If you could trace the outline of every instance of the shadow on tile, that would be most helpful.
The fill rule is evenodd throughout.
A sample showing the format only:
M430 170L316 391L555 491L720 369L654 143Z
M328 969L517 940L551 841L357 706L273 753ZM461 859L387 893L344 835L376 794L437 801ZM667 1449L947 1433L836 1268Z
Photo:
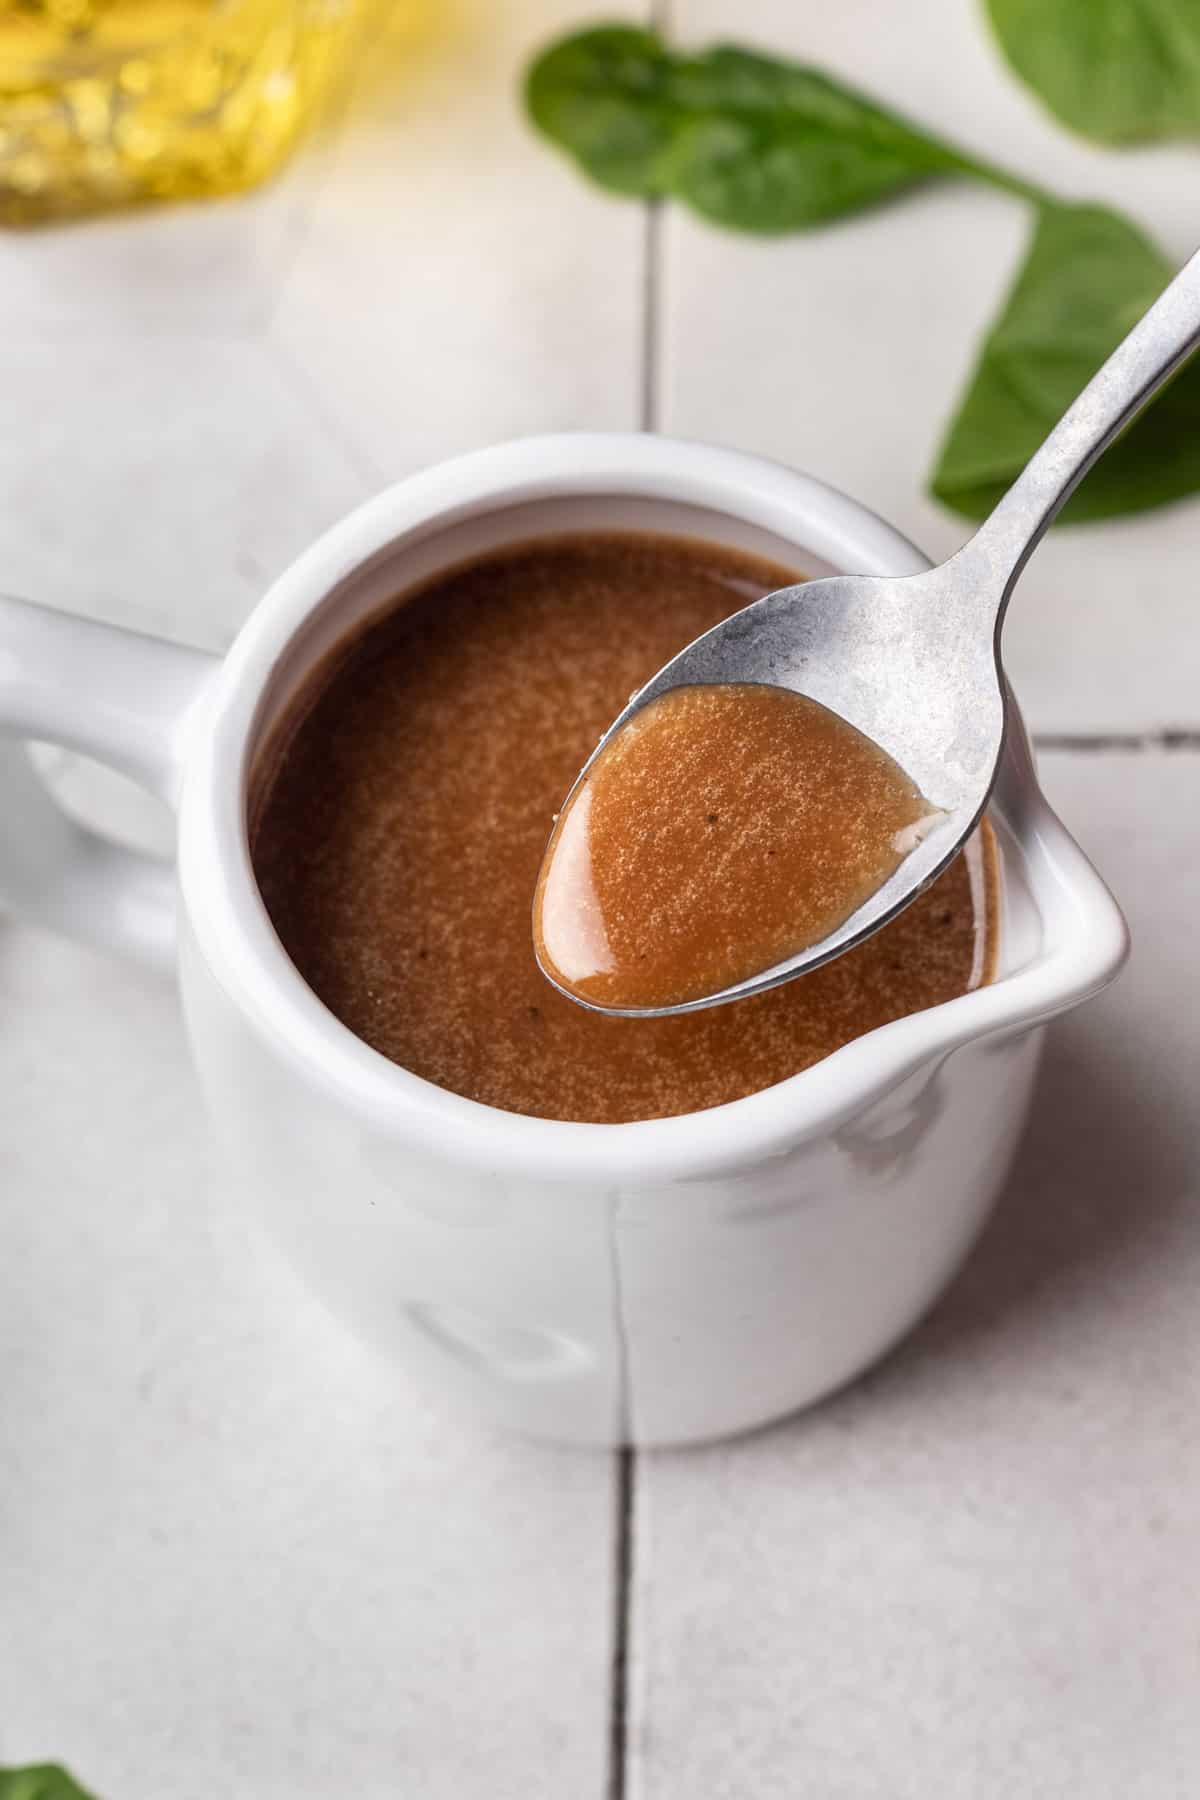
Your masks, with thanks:
M1148 1069L1142 1048L1115 1032L1098 1031L1095 1015L1060 1022L1050 1033L1028 1128L1004 1194L981 1240L945 1297L908 1341L860 1385L881 1390L891 1382L925 1377L952 1352L957 1359L997 1334L1052 1328L1055 1311L1103 1306L1114 1291L1125 1289L1145 1266L1173 1258L1180 1228L1189 1218L1196 1171L1190 1165L1190 1127L1161 1071Z
M1096 1008L1087 1015L1061 1021L1050 1031L1028 1127L1004 1195L965 1267L924 1322L877 1365L824 1403L740 1440L747 1445L820 1426L849 1431L873 1414L893 1413L964 1380L974 1381L980 1364L1019 1362L1027 1348L1062 1329L1093 1336L1097 1310L1113 1316L1128 1307L1128 1289L1179 1256L1181 1230L1190 1229L1196 1184L1185 1077L1180 1072L1173 1091L1171 1062L1155 1067L1129 1032L1099 1028Z

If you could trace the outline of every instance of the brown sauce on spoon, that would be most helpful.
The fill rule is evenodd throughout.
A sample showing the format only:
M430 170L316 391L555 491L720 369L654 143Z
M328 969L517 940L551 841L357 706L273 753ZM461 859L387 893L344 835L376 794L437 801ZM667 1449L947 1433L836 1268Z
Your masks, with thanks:
M669 1006L713 995L823 940L881 886L901 862L932 810L904 772L882 749L831 710L787 689L755 683L677 687L649 704L613 736L571 795L555 826L534 898L534 939L542 969L570 993L598 1005L631 1009Z

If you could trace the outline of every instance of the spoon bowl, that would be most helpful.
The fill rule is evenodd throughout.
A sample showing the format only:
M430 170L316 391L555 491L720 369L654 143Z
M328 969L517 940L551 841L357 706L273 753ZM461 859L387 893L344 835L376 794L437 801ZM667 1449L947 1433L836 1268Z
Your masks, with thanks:
M710 994L652 1007L603 1003L563 985L538 951L541 970L558 990L589 1010L632 1017L665 1016L750 997L819 966L883 927L930 885L960 850L987 806L1003 748L1008 697L1000 658L1000 634L1011 593L1029 557L1058 512L1099 456L1200 343L1200 258L1194 255L1083 390L976 535L945 564L917 575L892 579L846 575L781 588L739 611L686 647L641 687L601 740L564 801L564 813L606 746L650 703L683 686L756 683L789 689L825 706L879 746L903 770L936 812L933 821L891 875L826 936L768 968Z
M568 796L564 809L608 742L649 704L676 687L731 683L765 684L790 689L826 706L879 745L909 776L935 811L935 820L887 881L829 935L791 959L711 995L653 1008L604 1005L562 985L543 959L542 970L557 988L591 1010L639 1018L693 1011L760 992L826 962L887 923L943 871L978 822L993 784L1004 735L1006 697L993 637L982 637L971 606L964 604L950 564L899 580L842 576L802 583L770 593L696 639L651 678L607 731Z

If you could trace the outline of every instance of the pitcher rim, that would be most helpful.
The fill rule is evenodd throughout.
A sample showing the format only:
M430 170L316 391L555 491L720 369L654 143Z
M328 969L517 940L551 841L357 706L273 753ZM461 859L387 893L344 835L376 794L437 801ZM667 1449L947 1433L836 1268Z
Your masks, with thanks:
M536 1178L599 1185L703 1178L758 1162L835 1130L927 1063L979 1038L1029 1028L1099 991L1117 972L1129 946L1126 925L1110 893L1041 792L1019 707L1013 702L996 804L1019 845L1041 922L1042 946L1027 964L991 984L877 1028L773 1086L716 1107L665 1118L613 1124L551 1120L508 1112L442 1089L372 1050L324 1006L291 963L269 920L251 868L245 822L246 788L262 696L278 662L316 608L369 561L413 536L495 509L543 500L621 496L703 507L799 544L839 569L878 575L918 573L930 564L911 542L871 510L821 479L743 452L641 433L572 433L516 440L452 459L401 480L332 526L275 581L240 632L193 723L181 796L179 876L187 925L209 971L277 1058L338 1104L444 1160Z

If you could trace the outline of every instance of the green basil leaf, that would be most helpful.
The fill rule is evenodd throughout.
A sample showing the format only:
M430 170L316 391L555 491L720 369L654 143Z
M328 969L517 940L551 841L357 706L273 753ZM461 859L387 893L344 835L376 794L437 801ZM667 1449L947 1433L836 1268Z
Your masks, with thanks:
M673 55L652 31L608 25L576 34L553 45L537 59L527 78L526 101L531 118L545 135L570 154L594 180L614 192L645 197L673 195L711 221L747 232L777 233L810 227L868 206L935 174L974 170L969 160L868 100L813 69L724 45L693 57Z
M1200 133L1200 9L1195 0L988 0L989 13L999 41L1012 66L1063 123L1085 135L1112 144Z
M1171 268L1134 224L1105 208L1062 205L1006 171L971 159L816 70L726 45L691 57L673 54L651 30L607 25L568 37L548 49L530 69L525 98L534 123L598 182L613 191L645 198L673 195L718 224L763 234L807 228L878 202L933 175L958 173L1004 188L1036 205L1036 229L1026 261L986 341L930 479L934 495L970 518L982 518L996 503L1074 397L1165 285ZM1113 137L1150 129L1152 115L1181 129L1200 90L1200 0L989 0L1002 35L1020 39L1020 55L1062 63L1064 37L1084 43L1089 106L1106 94L1101 110ZM1064 519L1102 518L1163 504L1200 489L1200 366L1185 368L1102 459L1064 511ZM1134 72L1119 118L1109 52L1119 40Z
M603 186L620 193L649 198L663 190L657 171L672 142L673 118L668 93L672 62L654 34L640 29L612 26L581 33L552 45L536 59L526 78L525 101L532 121L548 138L570 151L588 174Z
M1162 289L1173 272L1167 260L1133 223L1114 212L1094 206L1042 206L1028 254L1001 312L988 333L970 382L947 434L930 485L935 496L968 518L981 519L991 510L1072 400ZM1200 487L1200 362L1187 366L1105 455L1064 509L1063 518L1080 521L1139 511L1183 497Z
M92 1796L76 1783L66 1770L55 1764L42 1764L18 1768L0 1769L0 1800L94 1800Z

